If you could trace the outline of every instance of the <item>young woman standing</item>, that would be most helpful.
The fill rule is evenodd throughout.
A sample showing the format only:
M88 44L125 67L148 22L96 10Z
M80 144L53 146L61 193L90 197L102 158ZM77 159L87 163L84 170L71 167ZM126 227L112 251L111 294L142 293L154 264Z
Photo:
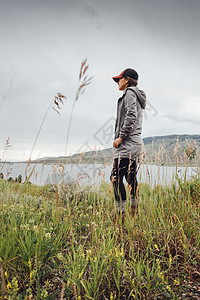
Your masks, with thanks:
M117 115L115 125L115 136L113 144L114 150L114 159L113 166L110 178L114 187L115 203L116 209L123 212L125 211L126 199L126 191L123 182L124 175L130 187L131 199L131 207L134 212L138 204L136 197L137 185L137 169L141 151L142 144L142 140L141 136L142 128L143 110L146 106L146 96L144 92L137 87L138 81L138 74L135 70L128 68L121 72L119 76L112 77L113 79L118 85L119 90L124 92L118 100L117 107Z

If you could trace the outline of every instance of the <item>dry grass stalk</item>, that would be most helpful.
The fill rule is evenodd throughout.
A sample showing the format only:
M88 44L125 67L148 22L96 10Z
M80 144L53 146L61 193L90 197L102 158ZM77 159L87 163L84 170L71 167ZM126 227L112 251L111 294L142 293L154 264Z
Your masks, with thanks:
M4 272L3 264L0 262L0 266L1 282L2 282L1 285L1 299L3 300L5 299L6 291L6 282Z
M12 164L10 164L7 170L6 177L7 178L11 175L13 168L12 169Z
M165 149L164 137L163 139L163 144L161 146L161 162L164 163L164 159Z
M140 155L140 159L141 163L144 163L146 154L145 152L144 143L142 143L142 146Z
M113 191L111 185L109 184L108 186L110 194L111 194L111 198L113 199L114 195L113 196Z
M62 282L62 287L61 291L60 300L63 300L64 299L64 295L65 285L63 281Z
M76 299L78 299L77 291L77 287L75 283L74 283L73 287L75 298Z
M196 141L194 141L194 144L196 148L196 163L197 171L196 169L197 175L198 176L199 175L198 170L199 161L198 158L199 158L198 155L198 147L196 143Z
M157 155L157 158L158 166L160 166L160 160L161 162L160 158L161 160L162 150L162 145L160 146L159 147Z
M176 145L174 151L174 155L176 159L176 177L178 173L178 155L179 141L179 137L177 137L177 140Z
M104 168L103 174L103 178L105 182L106 169L106 166L110 166L112 164L108 163L104 163L104 165L103 170Z
M60 104L64 105L64 101L62 101L67 99L66 96L65 96L61 93L57 93L57 95L55 97L53 102L54 106L51 107L59 114L61 113L57 110L61 110Z
M131 192L131 187L132 189L131 185L127 184L127 187L130 194Z
M81 163L84 153L82 152L80 152L79 155L79 165Z
M137 186L135 198L137 199L137 196L139 192L140 186L141 188L142 183L139 183Z
M36 164L35 164L31 170L30 169L31 159L32 158L29 158L25 171L25 176L27 179L27 183L29 181L31 177L35 170ZM30 170L30 174L28 176L28 171Z
M166 159L165 162L167 166L169 161L169 156L167 154L166 156Z
M59 197L58 192L58 185L56 185L55 188L55 193L56 205L58 208L58 201Z
M59 170L58 168L59 172L59 173L63 175L64 173L64 165L63 164L59 162L58 165Z
M148 182L150 185L151 179L149 168L148 162L147 161L146 168L146 174L148 178Z
M45 162L45 160L42 165L42 171L43 173Z
M9 149L10 148L13 146L10 144L10 137L8 137L5 144L3 151L2 158L3 159L1 159L3 163L4 161L5 154Z
M72 120L73 113L75 105L79 98L85 91L86 86L90 84L93 77L89 77L88 79L88 75L86 73L89 67L89 64L87 64L87 58L84 59L81 65L79 76L78 88L76 94L72 107L70 117L69 122L66 139L65 150L65 157L67 154L67 150L69 139L70 132Z
M181 164L182 167L184 167L184 163L183 158L184 157L180 156Z
M151 164L153 164L154 152L153 154L154 146L154 141L152 139L152 147L151 160Z
M184 153L186 157L185 170L185 174L184 178L186 182L187 174L188 166L190 161L196 156L197 150L196 144L194 144L194 141L191 145L191 140L189 143L187 139L185 139L188 147L189 148L185 149L185 153Z
M158 158L158 154L155 150L155 165L157 162Z
M51 107L59 114L60 114L58 110L59 109L61 109L60 105L61 104L59 103L64 104L63 100L66 99L67 99L63 94L59 93L57 93L57 94L53 100L51 100L50 105L49 105L42 121L37 134L35 139L29 156L29 160L31 160L32 154L34 149L40 133L44 123L47 117L49 111ZM53 102L55 107L52 106L52 104Z
M82 95L85 91L85 87L90 84L93 77L89 77L88 79L88 75L85 75L87 70L88 70L89 66L87 63L87 58L84 58L86 59L82 62L79 75L79 84L76 94L75 101L77 101L80 95Z

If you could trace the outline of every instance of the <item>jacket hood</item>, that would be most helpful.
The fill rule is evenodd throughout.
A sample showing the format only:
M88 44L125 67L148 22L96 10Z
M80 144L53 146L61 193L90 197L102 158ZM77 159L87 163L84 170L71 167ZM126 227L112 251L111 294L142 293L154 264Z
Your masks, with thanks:
M135 86L133 87L129 87L125 90L129 89L132 90L136 93L137 97L138 100L142 108L145 109L146 105L146 95L144 91L139 89L136 85L136 88Z

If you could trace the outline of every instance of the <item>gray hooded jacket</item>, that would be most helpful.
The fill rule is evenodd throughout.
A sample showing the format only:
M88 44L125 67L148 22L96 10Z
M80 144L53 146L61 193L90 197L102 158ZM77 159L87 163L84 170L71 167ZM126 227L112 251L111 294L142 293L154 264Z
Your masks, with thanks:
M117 158L130 158L134 159L139 158L141 150L142 142L141 134L142 130L143 110L146 106L146 97L145 93L141 90L134 86L135 87L128 87L124 92L121 98L118 99L117 112L117 116L115 124L115 139L119 137L123 139L122 143L120 144L118 148L113 148L114 159Z

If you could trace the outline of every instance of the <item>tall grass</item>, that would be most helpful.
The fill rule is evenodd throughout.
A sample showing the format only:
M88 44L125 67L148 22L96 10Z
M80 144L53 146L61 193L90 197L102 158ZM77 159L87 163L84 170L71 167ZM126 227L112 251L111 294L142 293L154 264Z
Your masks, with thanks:
M2 299L154 299L162 296L171 299L176 299L182 287L182 283L185 278L197 279L199 275L200 241L199 231L200 227L200 207L199 203L200 189L200 178L194 178L189 182L179 180L177 185L173 184L167 187L157 186L153 189L147 184L142 184L140 191L140 198L139 212L134 218L130 215L128 205L124 222L121 216L117 217L114 207L111 185L102 181L101 185L91 188L81 195L74 193L74 197L69 197L67 192L64 196L59 190L58 200L55 192L50 191L48 186L38 187L31 185L23 185L20 196L16 192L20 185L0 179L0 220L1 224L0 235L0 248Z
M79 75L78 87L76 93L73 103L70 115L68 127L66 139L65 148L65 157L67 154L68 147L70 132L72 123L72 119L75 106L75 105L80 97L85 91L86 87L90 84L93 77L89 77L89 76L87 73L89 66L89 64L87 64L87 58L86 58L82 61L80 70Z
M53 100L51 100L46 112L43 118L38 131L35 138L31 151L29 157L29 164L31 161L32 155L38 139L41 131L46 119L49 112L52 107L59 115L60 105L60 104L64 104L63 100L64 100L68 99L61 93L57 93Z

